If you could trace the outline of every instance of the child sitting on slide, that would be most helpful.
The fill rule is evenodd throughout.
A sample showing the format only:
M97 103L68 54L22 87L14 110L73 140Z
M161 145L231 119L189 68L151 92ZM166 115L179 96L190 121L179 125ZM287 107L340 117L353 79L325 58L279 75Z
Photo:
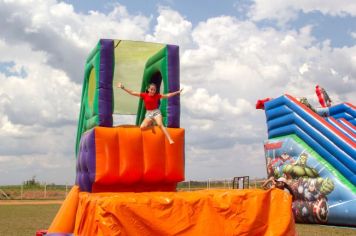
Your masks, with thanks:
M149 127L150 124L154 121L155 121L165 135L171 145L175 142L172 139L165 126L163 125L161 111L160 113L159 106L159 100L162 98L169 98L177 95L181 93L183 89L170 93L166 94L162 94L156 93L157 91L157 86L153 83L149 84L147 93L141 93L132 91L129 89L125 88L123 84L118 82L117 87L122 89L128 93L134 96L136 96L142 98L144 102L146 110L146 113L145 118L141 124L140 128L143 129Z

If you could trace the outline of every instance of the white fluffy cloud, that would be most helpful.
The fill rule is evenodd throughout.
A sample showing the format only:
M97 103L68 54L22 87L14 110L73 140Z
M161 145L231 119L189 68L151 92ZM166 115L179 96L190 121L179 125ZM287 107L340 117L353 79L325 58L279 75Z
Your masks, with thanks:
M81 86L70 80L64 71L53 68L46 63L47 53L31 50L26 44L12 45L0 40L0 51L2 55L0 63L7 65L0 73L0 110L1 114L0 125L0 145L1 179L0 184L10 184L19 183L35 175L39 177L44 181L50 181L55 182L55 178L60 179L56 181L72 183L75 175L70 169L75 167L73 143L79 108ZM57 173L56 177L50 175L52 166ZM61 175L61 171L67 171L66 175ZM18 73L22 70L24 74Z
M157 23L154 29L153 35L147 35L146 38L147 41L156 42L179 45L181 48L185 48L191 44L191 34L192 26L191 22L185 20L183 16L181 16L178 12L166 7L159 7L158 12L159 10L159 15L157 18Z
M114 5L111 12L106 15L96 11L91 11L87 14L76 13L71 5L54 0L12 1L0 1L0 28L5 29L1 33L2 39L6 42L15 45L25 44L32 49L38 51L42 51L47 54L47 60L49 65L57 69L63 70L74 81L81 82L83 70L78 70L78 62L83 66L89 50L90 51L100 38L114 38L140 40L144 40L145 32L149 28L150 18L139 15L135 16L129 14L124 6L118 4Z
M261 144L267 135L263 111L253 109L254 105L258 99L269 97L276 97L286 93L299 97L306 96L314 106L319 106L314 90L316 83L324 86L330 93L336 103L346 101L355 101L355 70L354 53L355 47L332 48L328 41L318 42L312 34L312 27L307 25L299 29L292 29L280 31L273 28L258 28L254 23L247 21L242 21L230 16L223 16L205 20L192 30L192 35L194 47L183 51L181 58L181 80L184 84L189 84L189 90L182 96L183 106L183 123L187 129L187 142L188 158L195 160L187 163L195 167L187 167L189 174L197 178L202 175L206 178L223 175L224 176L234 175L234 171L229 171L233 161L229 162L230 158L235 159L237 165L244 161L251 164L244 163L252 176L256 173L263 173L263 151ZM199 171L199 163L203 165L202 168L210 171ZM241 160L238 156L248 156L248 160ZM217 168L211 168L210 165L220 167L226 171ZM261 167L253 171L255 165Z
M210 19L199 24L193 31L193 39L199 47L187 50L182 55L182 82L189 84L199 84L204 83L205 89L221 91L224 97L230 98L234 97L247 99L251 104L258 98L268 97L290 92L297 96L313 97L315 83L335 89L334 94L339 92L342 100L353 100L354 96L352 92L355 88L355 65L353 53L356 47L332 48L328 42L317 42L311 33L311 26L306 26L299 29L293 29L286 31L281 31L271 28L260 28L248 21L240 21L231 17L220 17ZM336 73L330 71L331 67Z
M192 114L196 117L202 117L215 119L215 117L228 114L239 116L244 114L248 111L250 111L250 104L243 99L237 99L233 105L228 99L222 99L219 94L210 95L206 89L202 88L198 88L191 94L193 95L187 94L183 98L183 103L187 103L187 108L191 114Z
M315 1L303 0L254 0L254 4L252 6L248 15L251 19L255 21L266 20L274 20L278 21L280 25L283 25L289 21L297 18L299 11L306 13L319 12L326 15L335 16L340 16L342 17L347 15L352 16L356 16L356 6L353 1L345 0L336 1L328 0L317 0Z
M334 7L328 2L319 6L305 1L297 7L297 3L281 1L274 4L256 0L250 14L251 19L243 20L230 16L223 16L207 19L194 26L186 17L171 8L159 7L157 19L138 14L132 14L122 5L116 4L108 14L92 11L86 14L77 13L71 5L53 0L13 1L0 1L0 83L0 111L2 115L0 121L0 150L1 176L5 175L12 179L1 178L0 183L17 183L34 175L46 181L68 182L62 173L68 173L74 182L74 146L85 58L100 38L113 38L170 43L180 45L181 63L181 81L184 92L181 97L182 105L181 125L186 129L186 179L228 178L236 175L265 176L265 171L262 142L267 136L263 111L255 110L254 106L257 100L266 97L276 97L286 93L296 96L305 96L311 100L312 104L317 105L314 87L317 83L326 88L334 102L355 101L356 77L356 47L333 48L328 41L320 42L312 35L312 26L279 30L271 27L260 28L253 22L279 15L278 21L288 22L300 10L307 12L315 10L331 15L355 15L354 9L346 3Z

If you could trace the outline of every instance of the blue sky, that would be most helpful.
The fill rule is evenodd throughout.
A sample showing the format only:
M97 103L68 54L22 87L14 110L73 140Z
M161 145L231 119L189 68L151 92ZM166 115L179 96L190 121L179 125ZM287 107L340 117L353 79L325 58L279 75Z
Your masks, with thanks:
M85 13L92 10L99 11L106 13L110 12L111 6L116 3L122 4L127 8L129 12L147 15L157 16L157 6L168 6L178 11L191 22L195 25L209 18L225 15L233 16L243 20L247 18L246 14L253 1L243 0L206 1L202 0L196 0L192 1L188 0L171 0L163 1L151 0L142 6L142 1L138 0L116 1L104 1L96 0L90 1L80 0L74 1L66 0L65 2L72 4L77 11ZM349 14L345 14L341 17L328 15L326 16L318 11L309 12L307 13L300 9L297 18L289 22L289 28L298 28L304 25L309 24L314 25L313 35L319 40L323 40L330 39L332 45L336 47L351 46L355 44L355 38L350 37L350 33L356 31L356 27L355 18ZM275 20L264 20L257 23L260 27L277 27Z
M175 44L180 46L180 79L184 92L181 98L182 105L181 124L186 130L186 178L198 180L211 178L219 179L248 174L252 178L265 177L266 173L263 149L263 142L267 137L264 112L255 109L256 100L268 97L277 97L285 93L298 97L307 97L313 106L319 106L314 90L316 83L326 88L334 103L347 102L356 103L356 4L348 0L320 0L316 1L300 0L209 1L197 0L137 1L84 1L34 0L30 1L0 0L0 106L0 184L19 184L35 175L41 182L58 183L73 183L75 178L75 163L74 146L80 102L85 59L100 38L124 39Z
M151 0L144 3L140 0L114 1L102 1L98 0L88 1L82 0L74 1L66 0L65 2L73 4L75 8L84 13L93 10L109 13L111 9L113 4L118 3L124 5L128 10L128 11L136 14L140 14L157 16L157 6L167 6L177 10L184 16L185 16L194 24L195 24L208 18L214 17L222 15L231 15L238 16L238 12L234 5L237 2L242 3L249 2L245 1L227 0L222 3L219 1L211 1L197 0L193 1L185 0L176 1L172 0L163 1Z
M304 25L308 24L315 25L315 27L313 31L313 35L320 41L328 39L332 40L331 41L331 45L335 47L351 46L355 45L356 39L351 37L350 33L356 31L355 18L350 16L338 17L334 17L330 16L326 17L319 12L309 13L307 14L303 13L299 13L300 15L297 20L293 21L293 26L298 28Z

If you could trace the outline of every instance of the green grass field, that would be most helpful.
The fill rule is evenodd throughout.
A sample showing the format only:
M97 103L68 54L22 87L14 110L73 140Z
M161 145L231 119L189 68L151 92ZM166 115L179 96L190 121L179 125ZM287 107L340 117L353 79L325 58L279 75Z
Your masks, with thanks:
M0 236L34 236L39 229L47 229L51 223L60 207L60 204L42 204L38 205L0 205ZM341 235L350 236L356 236L356 228L337 227L333 226L309 225L296 224L298 236L343 236Z
M51 223L60 207L60 204L43 204L39 205L0 205L0 236L35 236L37 230L43 229L47 229Z

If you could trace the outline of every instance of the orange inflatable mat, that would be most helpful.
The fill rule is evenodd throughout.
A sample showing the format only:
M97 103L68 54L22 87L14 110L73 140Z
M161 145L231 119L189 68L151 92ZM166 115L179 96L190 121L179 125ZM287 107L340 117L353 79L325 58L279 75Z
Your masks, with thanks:
M54 233L61 233L63 234L68 233L72 233L75 226L75 221L76 213L78 208L79 192L80 191L78 186L74 185L71 190L68 194L60 209L57 213L48 230L47 234Z
M207 190L191 192L158 192L136 193L94 193L80 192L79 201L75 224L74 235L83 235L88 236L95 235L102 236L111 235L129 236L136 235L195 235L265 235L282 236L296 235L294 221L291 209L292 198L289 194L278 189L273 189L268 191L258 190Z

